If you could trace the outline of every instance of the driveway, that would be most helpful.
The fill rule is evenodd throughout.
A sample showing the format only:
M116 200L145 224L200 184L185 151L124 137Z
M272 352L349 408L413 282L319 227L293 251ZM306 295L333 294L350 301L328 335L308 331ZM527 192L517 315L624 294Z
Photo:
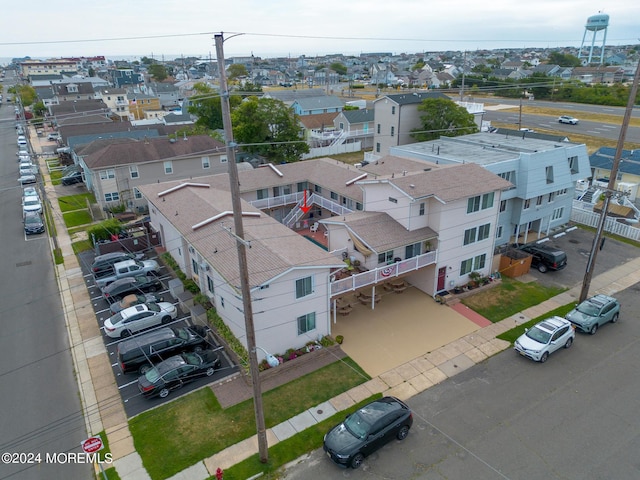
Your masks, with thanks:
M368 374L373 377L399 366L477 330L481 327L449 306L438 304L428 295L414 287L410 287L402 293L385 292L382 288L375 289L382 297L373 310L355 300L351 302L353 309L347 316L337 316L337 323L331 326L333 338L339 335L345 336L341 349L354 360Z

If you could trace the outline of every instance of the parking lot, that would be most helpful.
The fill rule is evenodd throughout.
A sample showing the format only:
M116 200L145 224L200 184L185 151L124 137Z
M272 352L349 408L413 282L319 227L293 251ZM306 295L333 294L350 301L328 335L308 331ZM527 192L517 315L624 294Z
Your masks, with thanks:
M116 351L118 343L124 340L111 338L103 334L103 322L111 316L110 305L102 296L101 290L95 285L90 269L95 254L91 251L81 253L78 258L83 272L83 276L100 329L102 331L106 349L110 358L114 376L122 399L126 414L130 418L156 406L214 382L219 381L225 377L238 371L238 367L233 364L224 349L218 345L210 332L207 338L207 342L212 349L216 349L221 361L221 366L212 376L200 378L186 384L178 390L174 390L164 399L157 397L149 399L143 397L138 388L137 373L123 374L116 360ZM159 278L164 286L158 293L166 302L170 302L178 307L178 317L172 322L138 333L134 337L139 336L159 328L168 327L177 327L193 325L189 312L184 311L166 287L168 281L172 278L163 265ZM147 252L146 259L158 259L154 252Z

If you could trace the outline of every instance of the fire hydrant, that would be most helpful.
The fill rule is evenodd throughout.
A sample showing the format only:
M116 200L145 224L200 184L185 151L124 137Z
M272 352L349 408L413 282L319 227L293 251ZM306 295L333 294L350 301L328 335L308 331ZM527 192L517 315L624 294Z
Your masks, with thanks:
M215 475L217 480L223 480L223 470L221 468L217 468Z

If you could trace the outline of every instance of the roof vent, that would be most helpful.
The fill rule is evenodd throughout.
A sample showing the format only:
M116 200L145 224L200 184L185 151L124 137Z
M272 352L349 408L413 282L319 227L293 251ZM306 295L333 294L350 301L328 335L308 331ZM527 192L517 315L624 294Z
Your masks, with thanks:
M169 141L171 143L175 143L176 141L176 139L174 138L170 138Z

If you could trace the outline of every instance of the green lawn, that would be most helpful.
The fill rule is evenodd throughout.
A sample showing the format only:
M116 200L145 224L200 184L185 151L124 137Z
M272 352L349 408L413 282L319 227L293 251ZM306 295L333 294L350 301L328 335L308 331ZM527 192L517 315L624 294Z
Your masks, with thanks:
M53 171L50 173L50 177L53 185L60 185L61 183L62 171Z
M223 411L211 389L204 388L170 403L144 413L129 421L136 449L141 456L145 467L153 480L162 480L227 447L252 436L256 432L253 402L249 400ZM349 359L343 359L280 387L263 394L265 425L269 428L370 379Z
M67 212L81 209L85 209L88 207L87 202L87 198L91 204L96 203L95 196L91 193L84 193L75 195L59 197L58 200L59 205L62 212Z
M526 328L530 328L537 323L547 318L554 316L559 316L564 318L565 315L575 307L575 303L571 303L557 308L545 314L535 318L529 321L503 333L497 336L497 338L507 341L513 344L517 338L523 334Z
M75 227L81 225L89 224L93 221L89 211L85 209L86 210L80 210L64 213L63 214L63 218L67 228Z
M491 321L496 322L515 314L561 293L567 289L555 287L545 287L536 282L524 283L504 276L500 285L463 299L462 303Z

